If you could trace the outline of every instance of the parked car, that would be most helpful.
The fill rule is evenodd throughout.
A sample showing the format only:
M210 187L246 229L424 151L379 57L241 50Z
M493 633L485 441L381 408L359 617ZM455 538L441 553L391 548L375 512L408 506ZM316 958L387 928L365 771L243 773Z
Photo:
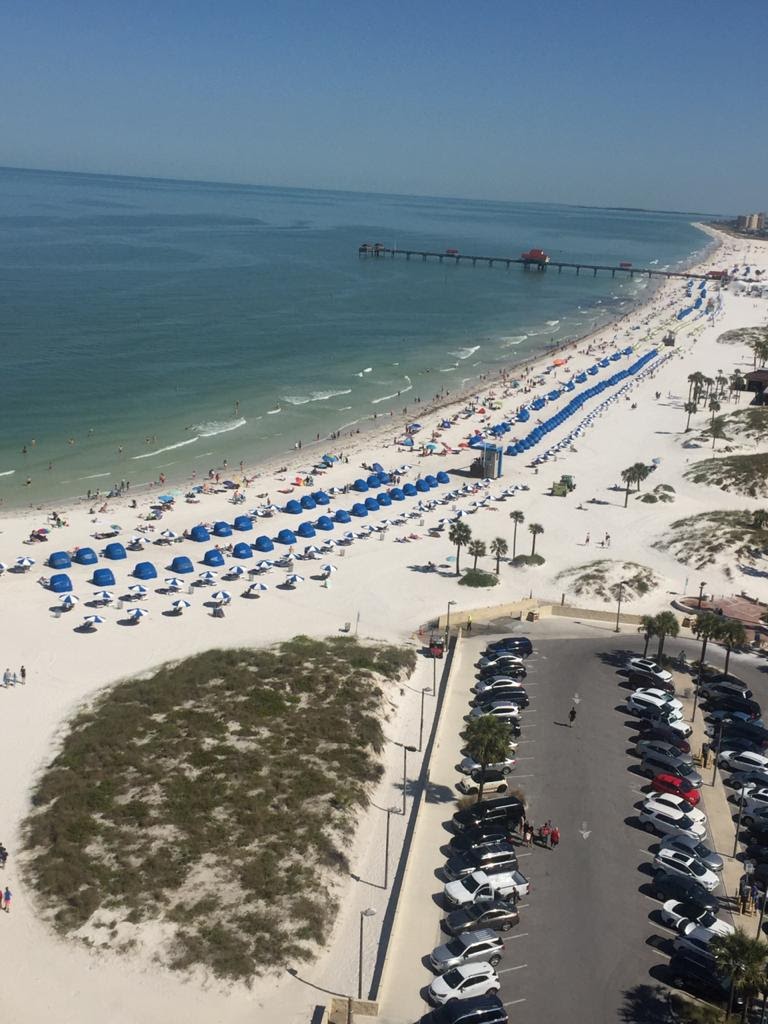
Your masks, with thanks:
M717 918L715 914L695 900L682 901L668 900L661 909L661 920L670 927L683 934L690 931L697 926L705 927L717 934L726 935L734 932L734 927L726 922Z
M664 669L651 659L645 658L631 658L628 662L629 679L640 679L647 680L653 686L674 694L673 679L671 673Z
M509 701L504 701L500 700L473 707L470 713L470 717L478 717L489 716L497 718L503 721L518 720L521 712L520 706Z
M507 1012L498 996L494 995L486 995L451 1001L435 1009L432 1013L432 1024L508 1024L509 1020Z
M702 810L696 808L682 797L673 794L663 793L651 795L648 801L653 801L656 805L678 810L687 815L695 822L706 826L706 816Z
M742 826L751 832L757 829L768 828L768 807L764 807L755 808L749 813L745 812L742 816Z
M672 985L708 1001L727 1003L731 995L731 982L729 977L715 970L711 962L707 962L682 949L673 955L668 964L668 969ZM737 991L734 996L733 1008L740 1011L743 1006L744 999Z
M658 793L667 793L681 796L694 807L700 802L701 796L700 791L685 778L676 775L665 773L661 773L652 779L651 786L652 790Z
M744 851L744 856L745 860L749 860L756 863L763 863L768 862L768 845L757 842L749 842Z
M512 665L524 667L523 659L515 654L500 652L482 657L477 664L477 668L482 671L488 669L496 669L501 666Z
M471 795L479 792L482 783L484 791L488 793L501 792L506 792L508 784L507 773L496 769L488 768L484 770L480 768L475 770L469 775L460 780L456 787L463 795Z
M463 831L453 836L450 841L449 848L451 854L486 847L499 842L511 842L511 830L504 827L495 821L489 821Z
M724 866L723 858L703 843L691 837L680 835L670 835L661 839L660 848L672 849L681 852L694 854L709 868L714 871L722 871Z
M753 695L746 683L734 676L722 676L703 677L699 690L700 697L705 700L723 694L733 694L750 699Z
M664 871L660 871L654 874L651 886L654 896L661 901L668 901L672 899L682 901L694 899L708 910L717 911L720 906L719 899L713 894L708 892L696 879L675 874Z
M745 771L732 772L728 779L728 783L733 789L735 794L743 793L746 797L754 789L768 786L768 770L753 769Z
M684 721L667 722L662 720L655 720L643 717L635 726L641 737L646 738L654 738L663 740L677 746L685 753L690 753L690 746L688 739L692 731L692 726Z
M479 680L472 689L478 696L490 693L500 689L524 690L523 683L510 676L502 675Z
M428 994L430 1001L434 1004L441 1004L453 999L462 999L474 996L498 993L500 985L499 979L493 967L487 961L459 966L437 977L429 987Z
M487 681L497 677L503 677L510 678L515 681L522 681L526 679L527 675L527 671L524 664L523 664L516 659L508 661L504 661L495 666L491 666L481 669L477 673L476 678L478 681Z
M521 820L524 813L524 805L517 797L506 796L492 800L479 801L468 808L464 808L454 813L452 821L455 829L459 831L493 822L506 828L516 828Z
M630 714L646 717L661 719L667 721L680 721L683 717L681 704L669 695L660 690L654 688L646 690L637 690L627 697L626 708Z
M463 964L475 962L487 962L494 968L502 959L504 952L504 942L495 931L486 928L462 933L435 948L429 956L430 965L437 974Z
M750 712L718 709L719 710L708 710L706 714L707 721L713 724L714 728L717 729L720 723L728 725L735 723L746 723L763 728L765 724L762 718L753 718Z
M489 692L475 696L471 703L475 706L482 706L491 703L496 703L504 701L517 705L522 711L530 705L530 699L524 688L520 687L503 686L495 689Z
M706 703L709 713L717 711L742 712L752 720L760 718L761 714L761 707L758 702L736 694L722 694L711 696Z
M687 780L695 788L699 788L703 783L701 776L693 766L690 755L682 755L682 757L669 757L659 754L650 753L641 761L640 768L641 773L650 778L662 773L676 775Z
M458 852L450 857L445 868L445 875L450 880L461 879L477 871L483 871L490 875L502 871L507 872L517 869L518 863L515 848L509 843L504 842L493 845L462 852Z
M643 758L651 753L664 755L670 757L686 757L690 755L686 752L683 752L676 744L660 738L646 736L637 740L635 750L639 757ZM689 746L685 740L680 741Z
M503 760L486 766L489 769L494 769L508 774L514 771L517 763L515 758L510 755ZM463 774L471 775L482 768L482 765L469 756L464 756L457 769Z
M509 898L515 894L519 897L526 896L529 891L529 882L521 872L514 870L490 875L482 871L477 871L464 878L446 883L444 887L444 899L449 906L461 906L497 898Z
M513 654L524 658L530 656L533 652L533 646L531 640L527 636L519 635L515 635L492 642L486 649L483 656L488 657L494 654L503 653Z
M764 787L755 787L750 793L737 798L737 803L743 800L743 805L741 809L742 817L742 821L748 826L753 819L756 812L761 811L768 808L768 788Z
M444 922L446 930L451 934L457 934L475 929L490 928L497 932L506 932L519 925L519 913L511 902L497 898L463 907L448 914Z
M732 771L755 769L768 769L768 756L749 751L741 751L733 749L721 749L718 759L718 765L722 768Z
M674 873L693 878L708 891L713 891L718 886L720 881L716 873L707 868L695 855L667 848L660 848L654 859L654 868L669 873Z
M706 837L706 826L699 822L694 822L692 818L679 810L657 804L653 801L647 801L641 809L638 815L638 820L646 831L660 835L677 834L687 835L700 841Z
M768 729L761 725L755 723L733 720L720 724L714 723L707 724L705 732L714 739L721 736L721 748L739 745L739 749L745 744L750 744L752 748L764 750L768 747Z
M684 935L679 935L673 942L673 950L676 952L683 950L691 950L703 957L710 957L714 967L714 957L710 950L710 944L715 935L715 933L709 929L698 925Z

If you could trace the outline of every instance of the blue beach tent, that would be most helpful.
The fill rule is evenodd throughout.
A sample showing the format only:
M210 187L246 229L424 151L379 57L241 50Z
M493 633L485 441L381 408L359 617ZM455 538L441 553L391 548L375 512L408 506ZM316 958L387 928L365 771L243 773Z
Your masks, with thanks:
M443 484L449 484L450 480L449 474L445 471L439 471L436 476L438 483Z
M175 575L178 575L192 573L194 570L193 564L189 557L185 556L176 556L172 561L170 568L171 572Z
M402 492L405 496L409 497L413 497L417 496L418 492L415 486L411 483L407 483L402 487Z
M228 523L223 521L219 521L214 524L213 534L217 537L228 537L232 535L232 529Z
M374 497L370 496L364 500L365 508L369 511L379 511L379 504Z
M330 499L328 495L323 491L313 492L312 496L317 506L326 506L330 504Z
M400 501L404 500L404 493L402 489L398 487L394 487L389 492L390 496L393 501Z
M304 539L310 539L316 536L316 532L314 526L309 522L302 522L296 531L298 536Z
M207 551L204 556L202 561L204 565L210 568L223 566L225 563L224 557L220 551L214 548Z
M430 489L438 487L438 481L435 476L430 474L430 475L425 476L424 480Z
M392 500L390 496L387 492L383 491L376 495L376 499L380 507L387 507L391 506Z
M190 530L190 539L197 542L205 542L210 540L210 535L207 529L202 525L197 525Z
M148 580L157 578L157 571L154 565L150 562L143 562L137 564L132 575L139 580Z
M126 558L126 551L123 545L117 542L112 542L107 545L104 551L105 557L111 560L122 560Z
M253 530L253 524L251 518L246 515L240 515L235 518L233 523L234 529L240 532L245 532Z
M310 495L304 495L300 502L302 509L307 510L314 510L317 504L314 498Z
M249 543L244 542L240 542L234 545L232 552L233 557L240 559L247 559L253 557L253 552Z
M261 553L266 553L274 550L274 545L271 539L265 535L260 535L254 543L255 550Z
M284 512L293 515L297 515L302 513L302 507L299 501L295 499L290 499L286 504L284 508Z
M380 486L382 482L378 474L372 474L367 477L367 483L370 488L376 488Z
M73 561L81 565L89 565L96 564L98 561L96 554L92 548L84 547L78 550L74 556Z
M362 493L368 491L369 487L367 482L361 478L358 478L353 485L354 490Z
M347 524L351 521L350 517L350 513L346 510L342 509L338 509L333 517L335 522L341 524Z
M71 567L71 560L69 554L64 551L59 551L57 552L53 552L49 557L47 563L50 568L59 570L66 569Z
M277 536L278 543L289 545L294 545L296 542L296 535L292 530L285 528L280 530Z
M315 528L324 531L329 531L334 529L334 522L327 516L322 514L315 523Z
M101 588L115 586L115 577L111 569L107 568L101 568L94 570L91 583L92 582L94 586Z
M50 579L49 587L52 592L57 593L62 593L71 592L73 588L70 577L67 574L62 573L53 575Z
M366 507L363 503L354 503L351 509L351 514L356 517L361 518L368 516L368 511Z
M430 490L429 486L425 479L421 479L416 482L416 490L421 493L425 493Z

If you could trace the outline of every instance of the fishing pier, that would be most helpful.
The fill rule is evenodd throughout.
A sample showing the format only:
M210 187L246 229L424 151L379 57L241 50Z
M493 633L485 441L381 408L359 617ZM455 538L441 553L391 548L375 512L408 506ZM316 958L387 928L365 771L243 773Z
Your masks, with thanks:
M652 277L710 280L718 279L722 276L720 272L712 272L705 274L633 266L629 263L621 263L615 266L553 260L540 250L533 250L518 257L476 255L462 253L454 249L448 249L443 252L394 248L389 248L377 243L373 245L365 243L358 248L358 257L375 259L403 257L407 260L420 259L424 262L435 259L439 262L470 263L474 267L479 264L491 267L497 264L510 268L515 265L522 266L524 270L542 272L555 267L559 275L564 269L575 270L577 277L584 271L591 271L594 278L600 272L609 272L612 278L619 274L652 278Z

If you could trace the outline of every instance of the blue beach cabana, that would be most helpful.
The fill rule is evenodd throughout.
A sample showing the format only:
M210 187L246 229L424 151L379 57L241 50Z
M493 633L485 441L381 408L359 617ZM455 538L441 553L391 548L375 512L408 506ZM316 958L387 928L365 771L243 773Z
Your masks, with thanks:
M233 523L234 529L240 532L245 532L253 530L253 524L250 517L246 515L240 515L235 518Z
M404 501L404 493L402 489L398 487L390 489L389 494L393 501Z
M69 554L64 551L59 551L51 554L48 559L47 563L50 568L58 570L66 569L71 567L71 560Z
M216 537L228 537L232 535L232 529L228 523L224 521L219 521L214 524L214 528L213 532Z
M409 482L404 485L402 489L403 494L408 497L413 497L417 496L418 492L416 486L412 483Z
M207 551L204 556L202 561L204 565L210 568L223 566L225 562L224 558L221 552L214 548Z
M133 576L137 579L142 580L148 580L157 578L157 571L152 562L143 562L137 564L133 572Z
M363 503L358 502L353 505L351 509L351 514L356 517L361 518L368 516L368 511Z
M335 514L333 518L335 523L347 524L351 521L350 517L350 513L346 510L342 509L338 509Z
M285 528L280 530L277 536L277 542L286 545L292 545L296 544L296 535L292 530Z
M366 498L364 503L365 507L368 511L379 511L379 504L375 498L370 496Z
M186 556L176 556L172 561L170 568L173 575L178 575L192 573L194 570L193 564L190 558Z
M64 593L71 592L73 588L70 577L66 573L54 574L50 579L49 587L52 592L57 593Z
M253 557L253 552L250 544L244 542L240 542L234 545L232 552L233 557L239 559L247 559Z
M328 516L324 515L319 517L315 524L315 528L324 531L329 531L334 529L334 523Z
M295 515L301 514L302 510L302 507L299 501L295 499L290 499L284 507L284 512L288 514Z
M387 507L391 506L392 500L390 496L385 490L376 495L376 499L380 507Z
M96 564L98 561L96 554L92 548L84 547L78 550L74 556L73 561L80 565L89 565Z
M205 542L210 540L210 535L207 529L202 525L197 525L190 530L190 539L196 542Z
M303 496L300 501L301 506L303 510L314 510L316 507L316 502L312 496L308 494Z
M271 539L265 535L260 535L254 543L255 550L261 553L266 553L274 550L274 545Z
M115 586L115 577L111 569L107 568L101 568L94 570L91 581L93 585L99 588L103 588Z
M111 560L121 560L126 559L126 551L123 545L118 542L112 542L107 545L104 550L104 556Z
M449 474L445 471L439 471L436 476L438 483L443 484L449 484L450 480Z
M309 521L301 523L296 532L299 537L306 539L310 539L316 536L316 532L314 527Z
M313 492L312 496L317 506L326 506L330 504L330 499L327 493L323 491Z

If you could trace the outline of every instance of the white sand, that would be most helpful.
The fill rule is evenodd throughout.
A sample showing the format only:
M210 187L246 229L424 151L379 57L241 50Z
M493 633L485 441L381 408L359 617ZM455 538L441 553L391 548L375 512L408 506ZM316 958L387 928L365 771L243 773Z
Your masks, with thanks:
M31 528L47 525L39 512L5 514L0 522L0 560L11 564L24 553L39 561L26 575L5 574L0 580L4 645L0 669L28 667L28 685L0 691L5 741L0 752L0 837L11 853L4 879L14 892L13 913L2 916L5 1015L8 1020L78 1022L187 1022L306 1021L325 994L288 976L225 992L216 984L183 980L150 964L151 936L136 959L95 954L55 938L38 919L33 897L15 868L20 829L35 776L49 760L68 717L83 699L117 679L213 646L268 643L302 633L324 636L359 618L359 636L404 641L454 599L458 609L534 595L558 598L562 588L554 579L562 569L601 557L628 560L652 567L662 580L660 590L626 607L627 612L657 611L672 593L697 589L700 575L651 546L673 520L707 509L760 507L763 503L683 481L685 465L709 453L682 448L688 373L700 370L709 376L752 367L746 347L716 345L715 338L727 329L766 323L768 302L726 293L715 326L703 317L679 329L673 357L632 390L632 402L615 402L575 447L535 473L523 457L505 459L505 479L488 488L493 495L515 481L531 489L467 516L474 535L488 542L497 535L511 541L510 509L522 509L527 520L518 533L518 551L530 551L527 523L538 522L546 528L536 547L548 560L542 568L523 571L502 567L502 583L491 592L466 590L446 575L412 570L432 561L449 569L454 552L446 537L429 538L426 529L452 510L445 505L378 538L355 542L348 550L295 566L307 581L293 592L274 589L286 573L275 569L263 577L271 589L256 601L239 597L246 583L219 581L236 596L224 619L215 619L203 605L210 592L185 595L194 606L180 619L163 616L172 599L154 591L170 573L161 568L178 552L199 558L211 545L191 542L129 555L129 562L114 563L118 595L125 592L128 570L136 561L153 560L161 576L140 604L152 614L138 626L122 626L116 609L101 611L107 620L94 635L73 631L88 611L83 605L57 619L50 610L59 602L36 581L52 572L41 564L50 551L93 544L93 519L121 523L125 535L134 531L149 503L143 498L138 513L129 511L127 500L110 501L108 513L92 517L84 507L65 512L69 526L54 530L49 544L24 545ZM338 992L355 990L358 913L366 905L379 911L367 924L368 977L386 894L368 883L381 879L384 813L373 807L364 817L352 857L352 871L364 881L350 881L328 953L298 973L311 984ZM639 354L661 338L684 299L684 281L666 285L649 306L593 338L590 356L580 342L566 370L584 370L601 350L633 344ZM469 468L471 452L423 458L391 447L392 436L379 431L343 445L351 460L316 480L315 487L348 484L362 474L360 464L380 461L387 469L408 461L412 474ZM264 476L249 487L246 505L233 507L224 493L204 496L199 506L180 501L156 529L185 530L198 522L225 519L259 504L255 494L265 492L282 505L284 483ZM678 495L672 505L623 504L623 494L609 490L627 465L661 459L649 484L672 483ZM424 664L385 730L390 739L413 743L418 730L419 687L431 683L431 665ZM768 269L768 245L727 238L707 267L748 263ZM721 570L707 567L702 576L710 593L740 592L768 599L768 579L738 575L730 583ZM373 800L382 808L400 802L401 748L388 745L386 775ZM231 539L251 539L317 516L324 509L298 517L283 514L257 522L256 532ZM545 491L565 471L577 477L577 491L565 499L550 498ZM454 447L483 421L477 414L441 433ZM74 565L70 573L82 602L91 599L90 569ZM327 589L309 578L323 560L339 566ZM416 498L368 516L369 524L415 507ZM490 421L498 422L524 399L512 391ZM424 439L451 409L422 418ZM404 819L392 816L393 866ZM576 425L578 415L546 439L554 443ZM351 506L352 494L334 500L331 508ZM610 550L595 546L606 532L612 537ZM452 504L469 511L476 494ZM438 497L464 479L420 497ZM708 414L701 411L692 424L704 428ZM595 496L609 503L576 508ZM396 543L396 538L418 533L419 541ZM536 392L550 391L555 373ZM624 359L594 380L628 364ZM584 415L610 391L583 409Z

